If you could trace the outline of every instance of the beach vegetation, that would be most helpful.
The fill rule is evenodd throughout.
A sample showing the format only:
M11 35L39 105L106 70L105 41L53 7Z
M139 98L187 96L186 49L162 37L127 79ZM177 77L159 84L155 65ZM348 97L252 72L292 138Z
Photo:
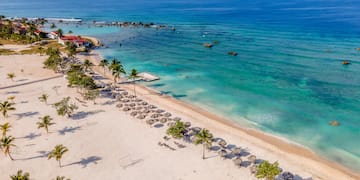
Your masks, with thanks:
M98 89L93 89L95 90L88 90L83 94L83 98L86 100L92 100L95 105L96 103L95 101L96 99L98 96L99 98L100 92Z
M109 64L108 60L106 59L102 59L104 60L101 60L98 66L102 67L104 72L103 73L104 77L105 75L105 69Z
M38 118L42 121L40 121L36 123L37 125L37 127L38 129L43 128L45 129L46 133L48 133L48 130L49 126L56 124L52 122L53 119L48 115L47 115L43 117Z
M93 65L94 67L94 65L90 60L86 59L85 59L83 64L82 65L83 68L86 73L89 68L90 70Z
M119 79L121 75L122 74L126 74L125 70L124 70L123 66L119 61L115 61L115 62L114 64L114 60L113 60L110 65L109 68L111 69L113 77L114 77L114 81L115 85L117 83L117 79Z
M138 71L136 69L132 69L130 74L129 78L133 80L133 88L134 94L136 97L136 92L135 79L139 77L138 75Z
M30 174L27 172L23 172L22 170L18 170L16 174L14 175L12 175L10 176L11 180L30 180Z
M0 110L4 118L6 118L8 116L8 112L11 111L17 110L15 109L17 108L13 107L14 105L15 104L8 101L3 101L5 102L1 102L0 105Z
M0 49L0 55L12 55L16 53L15 51L8 49Z
M0 24L1 24L0 29L0 39L2 44L28 44L33 43L42 39L38 36L34 34L34 33L36 29L36 25L30 22L26 22L20 21L22 22L15 22L8 20L6 21L1 21ZM18 26L18 23L22 23L22 26Z
M58 71L63 61L63 59L60 55L60 50L58 49L48 48L47 52L45 53L49 56L43 63L45 68L50 69L56 72Z
M7 76L7 78L12 80L13 81L15 80L13 79L17 76L13 73L8 73Z
M56 179L53 180L70 180L70 178L66 178L65 176L57 176Z
M8 157L12 160L14 160L12 156L11 157L11 153L10 150L12 149L10 148L16 146L13 143L13 142L15 139L14 137L10 136L5 136L1 138L0 143L0 149L2 149L4 153L5 156L10 156Z
M50 26L51 29L53 29L57 27L53 22Z
M69 30L68 33L69 34L73 34L73 31Z
M15 104L15 100L14 102L16 96L10 96L6 99L12 102L11 103Z
M56 161L58 161L59 167L63 167L61 165L61 159L66 152L68 152L67 146L66 148L64 145L60 144L58 145L56 145L53 150L49 153L48 157L48 161L49 160L53 158L55 158Z
M44 102L47 106L48 105L47 101L49 97L49 95L47 94L43 94L39 97L38 98L40 102Z
M86 75L83 71L83 66L79 65L72 64L71 66L70 64L70 70L67 72L68 84L69 87L74 86L80 87L81 89L92 90L97 88L96 84L92 77Z
M185 130L186 128L184 123L178 120L179 121L176 121L174 125L169 127L166 132L169 135L173 137L178 139L183 137L185 133Z
M270 163L267 161L262 161L257 168L256 175L257 178L262 179L271 180L275 180L275 178L279 173L280 175L280 170L278 166L279 166L278 162Z
M63 37L63 33L64 34L62 29L58 29L57 32L57 33L59 37Z
M11 127L12 127L8 121L7 123L5 123L1 125L0 124L0 128L2 135L2 137L5 137L8 131L10 131Z
M78 109L78 105L77 107L75 103L70 103L70 97L65 97L67 98L64 98L60 101L54 104L54 106L56 110L58 115L63 116L67 115L68 117L72 117L71 116L74 112L74 111Z
M202 144L203 146L203 153L202 158L205 159L205 150L207 147L211 147L212 143L212 139L213 135L208 131L210 130L204 129L203 129L195 135L195 145Z
M74 43L68 42L67 41L66 46L65 50L67 51L67 54L69 58L73 58L75 55L77 51L76 52L77 47Z

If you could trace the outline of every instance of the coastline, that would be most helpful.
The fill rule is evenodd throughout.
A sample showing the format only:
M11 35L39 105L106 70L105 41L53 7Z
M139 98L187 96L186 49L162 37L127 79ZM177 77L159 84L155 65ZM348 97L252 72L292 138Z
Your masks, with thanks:
M309 148L293 143L289 140L266 133L259 130L242 126L234 122L198 107L167 95L162 95L154 89L136 83L136 92L141 98L145 100L177 114L180 114L184 116L189 120L193 121L208 129L223 133L219 136L223 137L227 134L249 141L251 141L250 144L257 146L262 145L256 148L264 149L268 152L274 153L280 156L284 156L284 160L289 160L293 162L295 166L299 166L307 172L311 174L315 179L331 179L341 177L345 179L360 179L360 174L336 162L327 159L309 149ZM91 53L89 60L96 64L102 59L100 52L93 50ZM122 88L126 89L129 93L133 93L133 86L128 84L121 84ZM94 67L98 73L102 74L102 70L98 67ZM110 79L113 79L107 72L105 76Z

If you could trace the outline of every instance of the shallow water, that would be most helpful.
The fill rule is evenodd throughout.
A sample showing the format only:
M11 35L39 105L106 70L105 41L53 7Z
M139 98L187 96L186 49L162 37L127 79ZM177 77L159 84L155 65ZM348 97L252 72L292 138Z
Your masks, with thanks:
M76 33L97 36L110 48L100 50L106 58L118 57L128 70L135 68L141 71L148 71L160 76L162 80L145 84L184 101L200 106L239 123L248 125L302 144L327 157L354 169L360 171L360 97L360 51L355 50L360 46L360 2L353 0L342 1L336 0L325 2L320 0L304 1L299 0L270 2L264 0L239 2L232 0L217 2L212 0L204 1L166 1L147 2L141 1L127 2L107 0L102 3L83 1L60 5L55 2L32 1L32 5L26 4L24 0L1 0L0 12L9 16L44 17L77 17L86 20L134 20L170 24L176 26L176 31L148 29L125 29L110 27L95 27L67 25L60 26L66 31L70 29ZM221 42L210 49L202 47L202 43L216 41ZM335 128L327 124L332 120L338 120L341 125ZM349 66L341 65L341 60L349 60L353 63ZM239 53L237 57L226 55L231 50ZM38 8L41 3L43 8Z

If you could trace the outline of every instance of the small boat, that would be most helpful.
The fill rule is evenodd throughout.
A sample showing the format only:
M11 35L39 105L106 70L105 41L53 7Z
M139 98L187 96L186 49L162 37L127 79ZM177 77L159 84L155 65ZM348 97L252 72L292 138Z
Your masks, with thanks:
M213 45L209 43L204 43L203 46L209 48L213 47Z
M349 65L352 64L348 61L342 61L342 64L345 65Z
M237 56L239 54L236 52L231 51L233 52L228 52L228 55Z
M332 121L331 122L330 120L329 125L334 126L339 126L340 124L338 121L334 120Z

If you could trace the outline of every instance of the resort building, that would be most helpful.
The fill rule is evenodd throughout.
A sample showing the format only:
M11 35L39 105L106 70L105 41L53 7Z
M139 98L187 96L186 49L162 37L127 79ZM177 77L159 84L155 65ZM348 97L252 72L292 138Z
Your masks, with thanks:
M58 39L59 37L57 32L54 31L47 34L47 36L48 38L53 39Z
M79 36L64 36L60 38L58 38L58 42L61 44L66 45L66 43L73 43L78 47L91 47L92 43L87 40L83 38L82 38Z

